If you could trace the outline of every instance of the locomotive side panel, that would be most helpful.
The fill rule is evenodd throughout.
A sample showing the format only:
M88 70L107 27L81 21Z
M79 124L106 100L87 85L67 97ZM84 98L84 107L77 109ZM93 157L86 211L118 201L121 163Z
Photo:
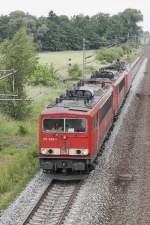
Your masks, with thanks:
M115 103L116 103L115 105L114 114L117 114L123 102L128 91L128 83L127 76L126 74L122 74L124 75L120 78L122 79L117 80L117 81L114 85L114 89Z
M125 76L120 82L117 87L118 89L118 110L119 110L125 97L126 92L125 91Z
M113 100L112 93L111 91L111 95L107 96L107 98L103 102L95 113L95 114L92 119L92 124L93 122L91 136L90 138L92 141L91 155L92 157L96 157L97 154L100 150L101 145L102 145L105 138L109 129L113 122Z
M100 133L99 138L99 147L98 151L100 149L101 145L102 145L104 140L111 125L113 121L113 101L112 94L107 100L104 105L100 108L99 113L99 135Z

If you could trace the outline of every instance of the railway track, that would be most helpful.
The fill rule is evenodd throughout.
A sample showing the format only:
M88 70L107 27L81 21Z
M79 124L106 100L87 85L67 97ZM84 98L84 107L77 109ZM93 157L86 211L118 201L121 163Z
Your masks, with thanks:
M36 205L29 213L27 217L22 224L23 225L59 225L63 224L63 222L72 205L73 201L75 198L81 186L82 182L61 182L55 181L53 180L38 201Z

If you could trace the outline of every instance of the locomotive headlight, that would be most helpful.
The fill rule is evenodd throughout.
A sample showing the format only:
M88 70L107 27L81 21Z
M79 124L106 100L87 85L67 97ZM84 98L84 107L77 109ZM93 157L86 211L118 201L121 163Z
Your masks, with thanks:
M41 154L46 155L60 155L60 149L58 148L41 148Z
M74 155L83 156L87 156L89 152L88 149L69 149L69 155Z
M47 148L41 148L41 153L45 155L49 154L48 150L50 149Z
M87 154L88 156L88 149L83 149L82 152L82 154L86 156Z

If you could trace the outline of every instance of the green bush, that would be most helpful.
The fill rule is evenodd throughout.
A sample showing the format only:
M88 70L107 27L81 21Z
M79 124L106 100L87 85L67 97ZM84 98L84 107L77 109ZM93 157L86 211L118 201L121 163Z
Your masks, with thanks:
M26 101L23 99L27 99L26 98L25 94L23 98L23 95L22 98L19 102L18 104L17 101L13 101L3 102L0 104L0 112L1 110L3 115L8 115L8 116L16 119L21 121L22 119L22 121L24 120L30 115L31 111L31 106L30 104L31 100Z
M41 84L45 86L54 86L56 85L58 80L59 80L58 72L57 71L54 67L53 64L49 65L48 64L44 65L38 64L35 69L28 82L30 84L35 85L39 85Z
M79 79L81 77L82 73L80 68L78 64L76 64L72 65L72 66L68 68L68 73L71 78L75 79Z
M25 126L21 124L19 124L18 127L18 134L23 136L27 134L28 132Z
M122 48L120 47L111 47L113 48L109 48L101 50L97 53L96 59L99 61L105 61L109 63L111 63L118 58L122 57L124 54L124 52Z

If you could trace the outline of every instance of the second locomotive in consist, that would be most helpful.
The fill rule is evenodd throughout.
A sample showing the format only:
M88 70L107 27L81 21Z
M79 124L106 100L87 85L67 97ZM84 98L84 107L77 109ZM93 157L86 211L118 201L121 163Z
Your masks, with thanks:
M40 115L39 120L39 155L41 168L45 171L50 171L51 173L58 172L68 172L66 173L74 172L78 173L90 171L94 166L97 155L112 124L115 116L118 112L124 99L128 92L133 78L130 75L125 69L124 64L117 62L94 73L89 80L79 82L73 90L67 90L66 94L56 99L56 103L47 107Z

